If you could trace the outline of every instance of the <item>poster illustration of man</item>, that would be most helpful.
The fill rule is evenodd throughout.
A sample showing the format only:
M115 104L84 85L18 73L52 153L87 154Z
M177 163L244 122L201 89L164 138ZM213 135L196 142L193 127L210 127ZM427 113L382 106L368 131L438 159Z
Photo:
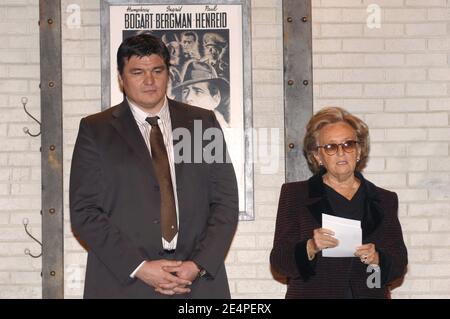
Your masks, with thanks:
M110 69L109 78L110 88L108 106L123 100L118 85L115 58L111 53L116 51L121 42L126 38L141 33L149 33L163 40L171 55L169 73L170 79L167 91L168 98L192 105L209 109L213 111L224 133L230 158L234 166L238 182L239 196L239 210L247 216L248 206L251 215L253 206L249 204L252 198L247 203L246 196L252 195L253 184L251 164L246 166L246 145L250 145L245 131L252 128L249 119L251 112L245 113L248 89L244 90L244 57L248 51L244 51L244 33L243 6L239 4L227 4L222 5L194 4L172 5L161 4L137 5L114 5L109 7L109 30Z
M133 35L143 33L150 33L161 38L168 48L171 55L170 80L168 93L169 97L181 102L213 110L222 128L230 128L230 85L228 43L229 33L227 29L210 31L206 30L141 30L137 31L123 30L123 39Z

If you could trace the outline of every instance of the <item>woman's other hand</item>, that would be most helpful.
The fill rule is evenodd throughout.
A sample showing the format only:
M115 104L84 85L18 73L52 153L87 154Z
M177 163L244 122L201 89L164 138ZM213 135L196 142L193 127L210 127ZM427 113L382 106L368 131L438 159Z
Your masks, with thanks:
M366 264L374 264L378 265L379 263L379 255L375 248L375 245L371 243L357 247L355 254L355 256L360 258L361 262L365 263Z
M329 248L333 248L339 245L338 240L334 237L335 233L328 229L322 228L318 228L313 231L313 238L308 240L307 245L307 250L309 259L312 260L317 253L324 249Z

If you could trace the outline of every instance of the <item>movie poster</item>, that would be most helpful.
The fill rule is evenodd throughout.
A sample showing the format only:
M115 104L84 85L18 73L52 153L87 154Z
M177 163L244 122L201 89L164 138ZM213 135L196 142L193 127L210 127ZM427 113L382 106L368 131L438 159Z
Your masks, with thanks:
M109 7L110 87L110 106L122 103L123 96L118 86L116 56L117 50L123 39L139 33L150 33L161 38L171 53L170 81L167 93L170 98L189 104L213 110L224 132L229 153L235 169L239 191L239 206L241 213L246 210L245 200L248 193L248 184L246 188L244 119L243 46L243 19L241 5L227 4L200 5L194 4L172 5L150 4L141 4L137 5L115 5Z

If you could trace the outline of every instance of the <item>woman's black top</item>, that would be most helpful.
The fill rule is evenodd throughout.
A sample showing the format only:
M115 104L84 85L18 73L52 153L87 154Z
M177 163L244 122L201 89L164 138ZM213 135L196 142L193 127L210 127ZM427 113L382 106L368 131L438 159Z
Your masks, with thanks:
M364 193L362 183L350 201L345 197L340 194L328 185L324 183L327 198L335 216L350 219L357 220L361 221L364 211L365 191ZM349 299L353 299L353 294L349 284L347 292L344 298Z
M340 194L332 188L324 183L325 188L326 192L327 198L335 216L345 218L361 221L364 211L365 194L362 183L350 201L345 197Z

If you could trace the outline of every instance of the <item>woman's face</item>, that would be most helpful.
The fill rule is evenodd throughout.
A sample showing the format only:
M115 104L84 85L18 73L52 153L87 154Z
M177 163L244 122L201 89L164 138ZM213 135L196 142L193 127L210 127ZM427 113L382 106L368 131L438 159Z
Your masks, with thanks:
M350 152L344 151L343 146L339 146L337 151L333 156L326 153L324 148L320 147L314 156L317 161L322 163L327 170L327 173L339 180L345 180L353 175L356 167L357 161L360 157L361 151L359 144L356 144L355 149ZM344 122L338 122L336 123L329 124L320 129L318 137L318 144L321 146L328 144L337 144L344 143L348 141L357 141L356 131L348 124Z

